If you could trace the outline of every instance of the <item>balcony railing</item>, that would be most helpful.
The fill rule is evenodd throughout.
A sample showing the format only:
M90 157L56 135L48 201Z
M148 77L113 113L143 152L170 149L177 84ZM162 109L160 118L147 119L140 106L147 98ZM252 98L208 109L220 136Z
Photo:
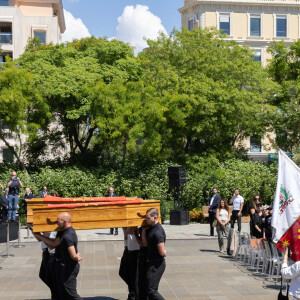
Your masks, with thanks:
M12 44L12 33L10 33L0 32L0 44Z

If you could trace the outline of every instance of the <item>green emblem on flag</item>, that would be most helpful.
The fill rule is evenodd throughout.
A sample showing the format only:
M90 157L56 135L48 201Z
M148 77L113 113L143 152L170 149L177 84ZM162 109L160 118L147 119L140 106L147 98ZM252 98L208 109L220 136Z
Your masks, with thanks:
M292 195L285 189L283 185L282 184L280 188L279 203L280 215L284 212L287 206L294 201L294 199Z

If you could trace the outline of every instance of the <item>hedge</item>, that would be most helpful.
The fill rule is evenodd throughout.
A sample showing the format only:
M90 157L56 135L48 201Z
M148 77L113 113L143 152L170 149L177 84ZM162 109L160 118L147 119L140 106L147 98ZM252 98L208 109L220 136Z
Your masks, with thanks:
M117 195L136 196L146 199L154 199L161 200L161 211L163 219L169 219L169 212L173 207L172 192L169 188L168 183L168 166L175 165L170 162L157 163L149 168L141 167L133 162L124 169L116 171L111 169L107 171L102 168L87 169L82 167L74 166L63 166L60 168L52 168L48 166L32 172L28 175L19 171L18 174L24 186L32 188L36 196L45 184L50 192L56 190L59 196L66 197L87 196L85 197L98 196L102 196L107 194L108 187L113 186ZM276 187L277 169L277 164L267 166L260 162L245 161L237 159L233 159L220 163L216 161L212 164L208 161L203 161L187 167L187 177L188 181L183 190L183 206L185 210L199 209L206 204L212 188L214 186L218 187L221 198L230 199L235 188L240 188L240 194L244 197L246 202L251 201L252 196L257 193L261 195L264 203L272 203ZM6 184L13 167L2 166L0 168L0 175L2 179L2 184ZM25 191L21 191L22 196Z

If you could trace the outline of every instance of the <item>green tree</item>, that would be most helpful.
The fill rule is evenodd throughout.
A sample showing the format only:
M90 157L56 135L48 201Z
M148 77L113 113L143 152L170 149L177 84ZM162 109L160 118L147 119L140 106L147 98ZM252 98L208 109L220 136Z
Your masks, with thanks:
M7 59L6 64L1 66L0 77L0 119L8 126L8 131L2 126L0 126L0 138L16 158L22 169L25 169L22 154L25 139L30 143L33 140L38 138L37 129L43 129L47 124L48 120L51 115L48 106L38 92L37 88L35 86L31 75L26 70L16 67L10 59ZM19 141L19 147L12 145L9 139L12 136ZM25 138L26 135L29 139Z
M123 168L128 155L133 155L138 153L149 158L155 157L159 148L156 142L157 137L160 141L160 134L155 125L160 124L164 122L164 107L160 107L153 95L154 91L153 88L144 86L143 82L128 82L126 83L122 82L114 82L108 85L103 82L98 85L95 89L93 88L87 91L92 103L92 107L95 117L95 125L98 129L97 142L103 146L107 156L115 168Z
M270 60L268 68L269 73L272 79L280 85L280 89L276 94L273 100L273 102L278 108L277 112L272 121L273 126L276 132L276 143L286 151L299 151L297 149L300 139L300 80L300 64L299 60L300 54L300 41L298 41L288 47L282 42L276 42L267 49L272 55L272 60Z
M164 115L166 121L159 128L161 136L160 145L161 153L169 152L173 158L183 157L198 154L219 153L224 157L234 152L236 143L247 136L256 134L263 135L266 131L270 122L269 119L273 112L273 107L268 104L276 86L268 77L266 72L258 63L253 61L253 55L250 49L246 47L240 47L235 41L226 41L220 33L213 29L199 29L191 31L184 30L180 31L175 30L170 36L161 35L157 41L148 41L148 48L139 55L143 66L142 80L148 85L155 88L155 96L160 99L159 103L166 108Z
M134 57L132 48L128 45L122 42L114 40L99 39L92 37L79 40L75 40L71 43L56 45L41 45L32 40L28 45L27 49L18 62L20 67L29 69L33 76L35 83L48 103L53 114L53 120L59 125L54 131L49 129L44 133L44 138L56 143L64 137L68 140L71 151L73 153L79 152L83 154L87 152L89 148L91 140L97 133L97 127L94 121L94 114L91 108L90 98L86 94L86 88L92 89L102 82L109 84L115 80L121 80L125 82L132 80L137 80L140 72L140 62Z

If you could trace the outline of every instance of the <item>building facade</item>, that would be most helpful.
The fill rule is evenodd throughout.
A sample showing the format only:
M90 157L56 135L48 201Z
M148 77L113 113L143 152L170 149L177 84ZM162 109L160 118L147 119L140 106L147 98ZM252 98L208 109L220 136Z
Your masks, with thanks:
M55 44L61 42L61 35L66 29L63 10L62 0L0 0L0 44L2 52L0 58L0 62L4 63L7 56L16 59L24 52L28 39L37 36L39 37L42 43L47 44L51 42ZM1 140L0 143L0 161L7 160L9 161L14 160L12 154ZM18 141L13 135L9 135L9 130L0 119L0 125L3 131L7 133L7 139L10 145L14 147L18 146Z
M241 45L248 45L253 52L255 61L260 61L264 67L271 57L266 50L274 41L283 41L288 45L293 43L300 38L300 0L294 0L219 0L184 0L184 5L180 10L182 27L186 27L189 30L199 27L203 28L208 27L214 27L226 34L225 40L234 40ZM268 136L260 137L250 137L238 144L248 150L249 157L254 160L268 160L268 154L274 152L270 143L268 137L275 139L275 133L269 133Z
M274 41L278 41L283 40L286 44L291 44L300 38L300 2L297 0L236 0L215 0L211 1L207 0L184 0L184 6L179 9L181 16L182 25L190 30L196 27L214 27L222 31L227 34L226 39L237 41L241 45L248 45L253 51L255 55L255 60L261 61L262 65L266 65L267 61L270 57L266 50L269 45Z

